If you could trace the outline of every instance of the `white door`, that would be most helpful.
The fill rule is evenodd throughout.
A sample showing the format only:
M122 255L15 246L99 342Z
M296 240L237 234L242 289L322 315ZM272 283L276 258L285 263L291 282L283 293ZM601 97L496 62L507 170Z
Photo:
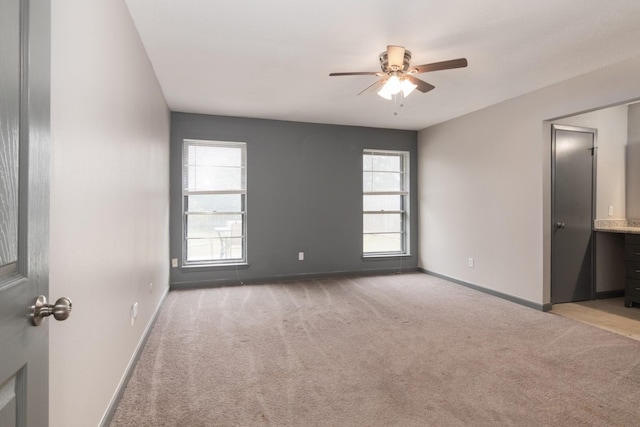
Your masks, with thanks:
M30 316L30 307L38 295L48 296L49 129L50 69L50 0L0 0L0 427L48 426L48 320L35 327Z

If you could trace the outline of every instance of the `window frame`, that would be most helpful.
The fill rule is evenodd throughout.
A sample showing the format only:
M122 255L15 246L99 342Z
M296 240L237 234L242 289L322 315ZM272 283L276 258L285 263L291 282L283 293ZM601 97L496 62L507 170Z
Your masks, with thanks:
M365 258L374 258L404 256L410 256L410 235L409 231L410 225L410 152L401 150L368 149L364 149L362 157L363 200L362 217L363 224L362 229L362 256ZM401 189L397 191L368 191L364 189L364 178L366 172L375 173L399 173ZM400 231L394 232L365 232L365 219L367 215L386 215L391 214L396 215L400 214L401 218L401 224ZM400 234L400 250L378 251L374 251L366 252L364 240L367 234L377 235L384 234ZM400 171L369 170L365 170L364 161L366 155L377 155L375 154L398 156L400 160ZM373 196L377 195L381 196L390 195L400 197L400 205L398 210L365 210L365 196Z
M243 265L247 265L247 146L246 142L240 142L192 139L184 138L182 148L182 178L181 182L182 192L182 267L219 267ZM203 260L188 260L188 241L195 238L188 238L188 219L190 215L210 216L225 215L240 215L242 223L240 237L226 236L217 239L240 239L242 246L240 258L211 259ZM188 189L189 173L189 160L187 156L189 146L221 147L226 148L239 148L241 152L241 190L232 190L197 189L192 190ZM240 195L240 211L199 211L189 212L188 197L194 195L236 195Z

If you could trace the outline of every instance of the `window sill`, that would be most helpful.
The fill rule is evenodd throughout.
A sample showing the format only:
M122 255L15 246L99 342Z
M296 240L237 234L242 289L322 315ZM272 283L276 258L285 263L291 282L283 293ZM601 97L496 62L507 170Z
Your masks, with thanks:
M208 264L195 264L183 265L177 268L181 271L217 271L224 270L245 269L249 268L250 264L243 262L242 263Z
M362 259L365 260L374 260L390 258L407 258L412 257L412 254L408 254L404 253L406 254L372 254L362 255Z

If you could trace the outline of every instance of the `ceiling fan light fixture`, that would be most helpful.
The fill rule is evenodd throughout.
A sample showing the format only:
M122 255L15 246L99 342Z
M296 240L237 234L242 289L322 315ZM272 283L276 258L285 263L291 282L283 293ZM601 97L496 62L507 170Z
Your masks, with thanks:
M380 77L379 79L357 95L360 95L366 92L372 92L378 89L378 95L388 100L392 100L394 96L401 92L403 97L406 97L416 89L422 93L429 92L436 87L416 77L414 75L428 72L467 67L468 63L467 58L461 58L437 62L415 66L410 66L411 52L400 46L388 45L386 50L379 55L379 59L382 72L365 71L363 72L350 72L330 73L329 76L351 76L370 75Z
M404 97L407 97L413 90L417 88L417 85L413 83L408 79L405 78L401 80L396 75L390 77L378 93L378 95L388 100L391 100L393 95L395 95L401 92L403 93Z
M393 95L397 94L398 93L403 89L402 84L398 76L396 75L391 75L387 81L384 86L384 89Z
M377 93L378 95L385 99L390 100L392 99L392 95L394 95L386 89L386 85L385 84Z
M401 80L397 75L393 74L387 80L382 88L378 91L378 95L388 100L391 100L393 95L397 94L404 89Z
M401 84L404 97L407 97L417 86L408 79L403 79Z

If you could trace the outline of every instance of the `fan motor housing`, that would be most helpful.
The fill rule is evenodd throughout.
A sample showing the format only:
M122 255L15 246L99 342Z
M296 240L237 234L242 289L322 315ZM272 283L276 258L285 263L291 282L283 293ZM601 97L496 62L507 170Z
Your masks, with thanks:
M400 71L405 72L408 70L411 58L411 52L405 49L402 68L400 68L396 65L390 66L388 60L388 55L387 51L382 52L379 57L380 65L381 63L381 68L383 72L388 73L396 71Z

